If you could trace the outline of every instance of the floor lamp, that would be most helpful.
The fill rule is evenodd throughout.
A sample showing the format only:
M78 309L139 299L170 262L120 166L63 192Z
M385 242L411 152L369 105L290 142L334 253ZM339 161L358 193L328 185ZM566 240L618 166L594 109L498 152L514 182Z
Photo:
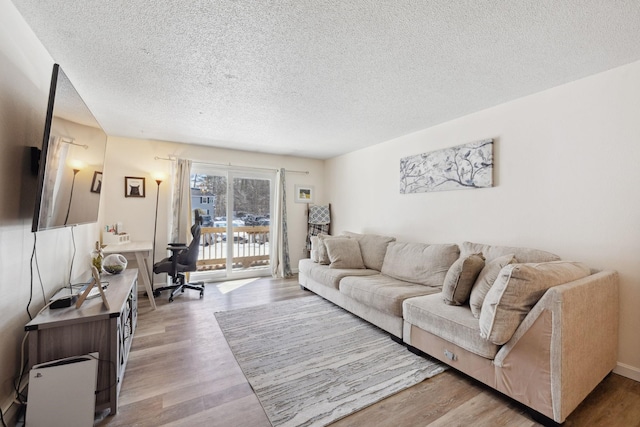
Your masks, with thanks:
M79 162L75 161L71 166L73 171L73 175L70 194L70 197L66 214L64 225L67 225L71 207L76 176L80 170L81 170L82 166Z
M157 231L158 206L159 204L159 189L162 182L162 178L158 177L155 180L157 184L157 190L155 210L154 233L152 253L152 259L151 264L152 262L151 281L151 288L153 292L154 278L155 274L153 272L153 265L155 262L156 237Z

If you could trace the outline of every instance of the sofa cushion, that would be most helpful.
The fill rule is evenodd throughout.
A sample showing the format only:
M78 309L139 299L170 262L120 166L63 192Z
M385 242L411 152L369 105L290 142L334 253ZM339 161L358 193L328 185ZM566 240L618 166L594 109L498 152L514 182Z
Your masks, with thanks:
M455 261L446 274L442 291L442 295L445 303L452 305L461 305L467 302L473 285L475 281L485 264L484 257L480 254L472 254L461 257Z
M335 269L364 269L365 267L361 254L359 244L355 239L347 238L342 238L326 239L325 243L330 261L330 268Z
M372 234L361 234L350 232L345 232L342 234L353 238L358 241L360 248L363 261L366 268L373 269L381 271L388 244L395 241L395 237L384 236Z
M299 274L307 276L310 279L320 284L338 289L339 287L340 280L348 276L357 276L376 275L380 273L374 270L366 269L332 269L327 265L323 265L313 262L309 259L301 259L298 264L299 268Z
M486 264L478 276L471 290L469 302L472 313L474 317L479 318L483 302L491 287L497 278L502 268L510 264L516 263L517 260L514 254L508 254L494 259Z
M487 263L496 258L509 254L514 254L520 263L537 263L561 260L559 256L548 252L535 249L517 247L497 246L482 244L468 242L464 242L461 247L461 252L463 255L473 253L482 253Z
M590 269L585 265L581 263L565 261L556 261L547 263L527 264L511 264L504 267L495 282L491 287L482 305L479 322L481 336L497 345L501 345L509 341L519 325L529 311L549 288L585 277L590 274Z
M459 258L459 250L456 244L433 244L390 242L388 246L381 270L383 274L396 279L431 286L442 287L447 272L451 266Z
M440 288L422 285L399 280L380 274L362 277L344 277L340 282L339 289L341 293L350 298L365 305L398 317L402 317L402 302L406 299L412 297L440 292Z
M467 306L453 306L442 303L442 295L438 293L430 295L406 299L403 304L403 314L405 321L473 353L485 358L494 359L500 347L480 337L478 322Z

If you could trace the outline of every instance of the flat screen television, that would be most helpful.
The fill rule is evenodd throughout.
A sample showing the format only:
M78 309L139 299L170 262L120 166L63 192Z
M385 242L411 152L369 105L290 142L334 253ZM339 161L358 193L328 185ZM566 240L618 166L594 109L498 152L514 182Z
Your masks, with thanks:
M32 227L33 232L50 229L97 222L98 216L107 138L106 134L59 65L54 63L52 75L42 147L39 160L36 199Z

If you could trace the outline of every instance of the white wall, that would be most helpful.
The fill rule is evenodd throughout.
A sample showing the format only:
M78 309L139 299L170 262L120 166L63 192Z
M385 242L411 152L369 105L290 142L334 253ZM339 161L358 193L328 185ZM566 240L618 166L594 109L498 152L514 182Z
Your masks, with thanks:
M399 240L429 242L460 242L467 240L493 244L532 247L555 252L564 258L586 262L593 268L617 270L620 274L620 336L618 373L640 380L640 319L637 308L640 304L640 198L638 194L640 179L640 62L622 67L511 102L327 161L325 190L334 212L334 230L366 231L396 236ZM486 138L494 138L495 188L403 195L399 194L399 161L402 157L471 142Z
M306 205L293 202L294 184L313 185L316 192L315 203L322 203L325 198L323 188L324 173L323 175L324 162L319 160L247 152L168 142L124 138L120 137L110 137L108 141L105 173L103 183L102 226L122 221L125 231L131 235L131 239L152 241L153 237L155 206L157 185L154 178L154 173L161 172L168 178L171 170L171 162L166 160L156 160L155 157L166 158L170 155L205 162L262 168L278 169L283 167L290 171L309 171L308 175L290 172L286 174L287 192L287 205L289 240L292 268L296 270L298 261L302 256L306 235ZM166 255L168 218L170 214L170 183L168 179L160 185L156 255L157 261ZM124 198L124 176L145 177L147 197L141 198ZM165 276L157 276L156 280L164 281Z
M31 285L30 260L36 234L30 233L35 197L35 178L29 174L29 146L41 147L53 61L9 0L0 0L0 296L0 408L5 411L13 399L13 379L18 374L20 362L20 344L24 335L24 326L29 320L26 309L29 301ZM42 289L36 276L33 282L33 298L30 309L33 316L44 306L43 292L47 300L61 286L68 282L73 249L70 228L37 233L37 254L43 283ZM74 228L77 252L71 277L73 281L88 277L90 259L89 252L98 235L96 226L85 225Z

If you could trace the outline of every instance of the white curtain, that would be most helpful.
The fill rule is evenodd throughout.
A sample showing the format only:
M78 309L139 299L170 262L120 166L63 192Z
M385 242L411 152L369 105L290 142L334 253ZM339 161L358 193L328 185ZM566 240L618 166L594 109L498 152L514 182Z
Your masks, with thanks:
M274 220L271 224L272 228L272 240L271 257L272 275L276 278L281 278L290 277L292 274L290 263L288 243L286 206L286 194L285 171L283 168L278 171L276 175Z
M43 195L49 194L51 197L45 197L41 200L40 215L39 221L42 226L51 226L56 224L55 217L60 216L59 222L61 223L64 218L63 208L66 208L68 202L62 203L62 200L57 200L65 169L64 166L68 152L68 144L62 144L62 138L51 135L49 141L46 162L47 167L43 185ZM71 185L69 179L69 186Z
M192 161L184 159L178 159L173 163L172 178L172 192L171 201L172 199L171 225L170 242L175 242L188 243L191 238L190 228L191 226L191 213L190 174Z

